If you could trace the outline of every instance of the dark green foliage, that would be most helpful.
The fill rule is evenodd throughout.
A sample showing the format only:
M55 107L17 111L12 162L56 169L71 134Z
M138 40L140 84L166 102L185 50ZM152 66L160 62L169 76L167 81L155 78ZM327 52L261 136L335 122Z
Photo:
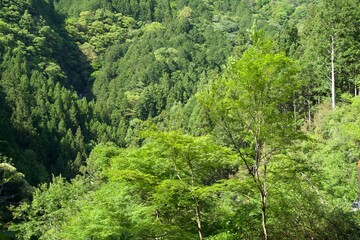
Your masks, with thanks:
M14 162L18 169L26 174L27 179L34 184L47 178L47 172L62 173L69 177L74 173L69 160L75 160L79 151L82 161L86 158L84 144L85 143L77 143L71 147L65 146L70 144L64 142L69 141L69 129L73 139L78 128L86 132L86 124L87 104L85 99L80 100L78 96L87 93L86 66L80 67L84 63L76 51L75 44L70 42L60 23L60 19L49 4L43 1L23 2L15 5L10 1L3 1L3 5L0 18L3 26L1 33L6 42L2 51L2 61L0 69L0 83L2 94L2 122L8 134L2 134L2 141L12 145L2 146L0 150L13 157ZM77 74L73 73L75 67ZM71 89L77 89L78 93ZM67 134L67 140L63 140Z

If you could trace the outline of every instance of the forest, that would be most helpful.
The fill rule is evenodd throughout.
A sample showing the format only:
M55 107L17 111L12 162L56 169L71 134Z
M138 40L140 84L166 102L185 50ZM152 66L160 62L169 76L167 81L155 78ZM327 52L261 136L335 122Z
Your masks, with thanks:
M346 239L360 239L360 0L40 0L0 0L0 240L163 240Z

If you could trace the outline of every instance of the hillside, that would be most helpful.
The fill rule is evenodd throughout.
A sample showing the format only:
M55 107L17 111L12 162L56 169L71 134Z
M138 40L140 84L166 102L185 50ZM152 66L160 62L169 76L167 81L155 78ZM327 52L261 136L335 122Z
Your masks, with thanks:
M1 0L0 8L0 139L2 222L3 236L12 239L292 239L356 239L360 229L358 212L350 210L352 202L358 201L356 162L360 159L358 103L360 67L360 5L358 0L330 1L198 0L128 0L124 1L94 0Z

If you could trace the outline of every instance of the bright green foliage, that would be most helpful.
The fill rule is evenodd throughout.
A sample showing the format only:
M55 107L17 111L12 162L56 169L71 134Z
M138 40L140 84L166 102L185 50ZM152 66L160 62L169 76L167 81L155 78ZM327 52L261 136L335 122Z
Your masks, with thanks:
M291 142L297 135L296 120L292 110L292 100L298 87L293 76L297 69L294 61L288 58L283 54L275 54L271 52L270 43L256 39L257 43L246 51L240 59L232 64L227 72L222 78L210 83L208 90L199 94L199 99L208 111L210 116L217 125L219 135L223 137L223 142L233 149L242 160L245 168L249 173L261 197L262 217L262 223L264 234L264 239L267 239L267 222L268 172L268 167L272 162L275 154L284 150L288 145L283 142Z
M59 221L66 225L62 227L62 231L56 234L62 239L84 239L88 238L97 239L130 239L126 236L131 236L131 231L129 228L131 221L131 216L136 210L136 205L139 201L136 194L137 190L136 187L125 186L117 182L113 182L102 186L99 190L92 194L88 194L84 200L76 203L78 208L82 210L78 211L75 217L69 217L66 222L64 221Z
M136 21L119 13L115 14L113 12L100 9L91 12L89 11L85 11L80 13L78 18L68 18L66 24L66 28L71 36L79 45L79 47L89 62L92 62L94 68L99 68L101 65L101 60L98 59L100 55L104 53L106 49L114 44L124 42L128 34L128 29L136 27Z
M199 94L199 99L208 110L210 115L218 125L219 131L224 135L224 141L237 150L243 149L245 160L248 165L253 165L250 160L257 154L253 149L261 148L265 151L286 147L283 143L284 139L291 140L296 134L296 127L291 104L295 93L299 83L295 82L294 75L297 70L297 66L293 60L288 58L283 54L274 54L270 52L270 47L269 43L259 43L247 50L239 61L236 61L231 64L227 73L221 78L211 83L208 89Z
M90 0L92 1L86 0L82 0L74 2L75 1L69 0L62 0L58 1L54 1L54 6L56 10L63 14L67 14L71 17L77 16L83 11L89 11L99 9L104 9L104 10L108 8L108 4L105 3L108 1Z
M269 228L273 238L286 239L306 239L310 236L316 239L328 238L331 239L355 239L359 230L357 220L358 214L350 212L351 201L343 199L335 204L336 195L331 192L325 192L322 185L330 175L328 171L323 169L319 164L319 156L302 155L313 145L304 142L300 152L292 148L293 152L288 156L276 156L277 163L269 166L269 182L274 183L269 188Z
M109 146L98 146L90 156L93 161L89 161L88 171L95 171L95 166L102 165L97 171L101 173L102 181L97 183L92 182L92 191L85 194L85 183L75 179L71 184L65 182L60 178L55 178L50 185L44 185L34 193L34 199L31 204L25 203L15 210L16 218L24 218L25 222L12 226L19 231L22 238L28 239L32 236L37 236L41 239L82 239L86 238L105 239L121 238L128 239L143 239L147 236L153 238L161 236L165 239L195 239L199 231L205 236L209 236L220 230L224 216L232 216L231 209L232 201L229 195L231 180L226 180L236 171L237 159L229 150L223 147L219 147L206 137L196 138L173 132L168 133L153 133L144 146L138 149L119 149ZM48 219L45 225L43 219ZM214 220L213 213L217 216Z
M6 234L6 228L9 223L12 219L12 212L7 208L11 205L19 205L22 201L29 200L31 196L31 192L32 188L25 179L25 177L22 173L18 172L16 168L9 163L10 159L0 154L0 200L1 206L0 211L0 236L2 236L1 234Z
M311 226L306 228L299 226L302 231L307 229L304 233L313 236L315 238L356 239L359 232L359 218L358 211L354 212L350 210L353 202L358 202L358 183L357 162L360 157L358 149L358 119L357 115L359 98L358 97L351 99L351 102L338 107L335 111L331 111L331 106L327 104L322 105L315 117L315 131L310 136L309 140L302 142L296 157L297 161L295 174L299 175L297 179L302 179L304 183L299 182L291 189L301 188L308 185L305 189L301 191L303 194L294 199L303 199L298 204L296 211L299 212L304 211L308 213L311 212L317 215L310 218L308 214L302 214L301 217L308 216L303 220ZM293 213L291 213L295 207L290 206L286 208L290 211L286 216L287 220ZM283 193L282 198L291 196L289 192ZM284 173L278 173L276 179L281 179ZM315 209L310 211L305 206ZM284 206L284 202L278 206ZM287 189L283 187L279 189ZM285 211L281 208L281 212Z
M115 158L112 165L114 169L138 169L142 172L156 177L155 179L156 186L150 189L151 205L159 222L156 228L165 232L168 239L178 239L188 235L187 239L193 239L196 235L197 231L202 231L202 234L210 234L210 229L219 223L207 217L210 212L215 210L212 196L223 189L226 190L226 185L217 184L218 180L226 178L232 173L236 166L236 159L227 149L218 147L205 137L199 138L194 138L174 132L169 133L158 133L152 134L145 145L138 151L122 154L120 158ZM202 221L203 229L197 229L195 220L197 208L201 209L200 213ZM109 169L110 176L114 176L113 170ZM213 191L211 192L208 186L213 186ZM115 175L120 175L121 172L115 171ZM172 235L167 235L172 231Z
M18 224L13 224L10 229L17 232L17 239L32 239L35 237L39 239L59 239L59 231L64 221L74 214L76 209L74 202L82 197L89 189L89 183L85 180L81 178L74 179L71 184L67 182L61 177L54 177L51 183L47 184L43 184L38 188L37 188L33 194L33 199L31 203L27 202L23 203L18 207L12 209L15 221L22 221Z
M357 162L360 158L359 145L359 141L360 137L359 132L359 119L356 113L359 111L359 98L357 97L352 99L350 104L346 104L334 112L326 111L324 110L319 113L317 125L315 130L317 134L314 136L318 141L318 146L320 150L314 157L320 161L325 172L324 187L333 197L332 201L335 201L341 205L345 203L357 200L357 188L352 187L357 185L357 172L355 171Z

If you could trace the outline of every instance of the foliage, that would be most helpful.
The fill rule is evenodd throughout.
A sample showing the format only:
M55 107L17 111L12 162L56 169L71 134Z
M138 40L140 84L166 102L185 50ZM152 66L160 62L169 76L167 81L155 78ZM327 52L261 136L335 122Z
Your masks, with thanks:
M102 179L100 185L96 184L88 185L84 181L74 180L71 184L66 182L61 178L54 178L50 185L42 185L34 194L34 200L30 203L25 203L14 210L16 218L26 220L22 223L13 225L12 229L20 231L19 238L30 239L32 235L45 239L70 238L74 239L95 238L99 239L120 238L142 239L146 236L154 238L158 236L168 239L193 239L198 231L209 236L216 229L223 217L222 212L231 215L229 204L222 203L222 199L227 199L227 184L229 176L234 173L237 163L237 158L226 148L217 146L207 137L196 138L174 132L153 134L142 148L136 149L117 149L109 147L98 146L90 156L100 158L107 158L107 164L96 171L102 172ZM211 213L217 213L218 219L213 219ZM94 163L90 164L88 169L94 169ZM92 191L86 192L87 185ZM201 222L196 221L197 216Z
M304 67L303 69L309 92L308 94L311 101L330 95L329 89L331 85L329 80L331 75L331 45L334 49L334 64L336 83L337 100L340 99L341 93L346 92L357 94L358 90L357 79L359 68L357 62L352 59L358 58L359 41L358 36L360 31L352 25L359 22L359 9L358 2L353 0L338 2L324 0L313 6L309 12L300 40L302 46L299 54ZM314 82L313 79L319 79Z
M7 158L6 156L0 155L0 200L1 204L0 213L0 236L4 237L12 235L7 231L7 227L12 218L12 212L8 209L10 205L17 206L22 202L31 198L31 194L32 188L26 180L24 175L17 171L15 167L11 165L11 159Z
M235 150L242 160L245 168L253 179L261 197L262 213L262 223L264 234L264 239L267 239L267 206L268 188L267 169L273 160L273 156L288 146L283 142L290 142L296 138L297 132L296 120L291 110L291 102L298 87L293 77L296 71L296 66L294 62L283 54L275 54L271 52L271 42L254 39L256 44L248 49L239 60L233 63L225 76L211 83L208 90L199 94L199 99L208 111L210 116L217 125L219 134L223 136L223 142Z
M55 0L0 0L0 162L1 239L140 239L263 239L338 239L357 239L359 235L359 210L349 207L358 201L355 163L359 158L359 76L359 0L330 1L208 0ZM331 46L334 50L337 108L331 111L327 105L330 86Z
M74 179L71 184L65 181L65 179L61 177L53 177L52 182L43 184L36 189L33 194L33 200L30 202L24 202L18 207L12 209L13 211L15 221L20 223L11 225L9 229L17 232L17 239L32 239L35 237L39 239L59 239L58 231L65 220L75 212L76 208L74 204L75 201L83 196L89 189L87 181L81 178Z

